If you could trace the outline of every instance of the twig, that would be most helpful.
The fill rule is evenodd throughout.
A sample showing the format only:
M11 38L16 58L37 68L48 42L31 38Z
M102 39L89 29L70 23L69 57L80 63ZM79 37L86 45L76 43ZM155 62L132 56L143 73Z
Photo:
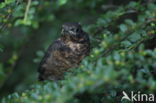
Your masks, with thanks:
M26 21L28 16L29 8L30 10L31 0L28 0L27 7L26 5L26 10L24 16L24 21Z
M113 21L118 21L122 16L133 13L137 13L139 11L133 10L128 10L130 11L126 11L120 15L116 17L112 20L112 22L110 22L108 26L106 27L102 26L96 29L96 31L92 34L95 35L96 35L100 33L105 29L106 29L115 22L113 22Z
M108 5L102 5L101 9L104 11L112 9L116 9L118 6L110 4Z
M139 28L145 28L147 24L147 22L149 23L149 21L143 23L142 23L138 25L134 28L132 28L125 32L125 34L128 34L119 40L115 42L117 42L117 43L111 46L105 50L102 54L97 57L97 58L106 56L110 53L115 49L119 47L121 42L128 38L131 34ZM146 37L145 39L143 38L139 41L138 41L136 45L134 46L136 47L130 48L129 47L130 50L135 48L143 42L149 39L150 38L147 39ZM150 23L154 21L155 20L151 20Z

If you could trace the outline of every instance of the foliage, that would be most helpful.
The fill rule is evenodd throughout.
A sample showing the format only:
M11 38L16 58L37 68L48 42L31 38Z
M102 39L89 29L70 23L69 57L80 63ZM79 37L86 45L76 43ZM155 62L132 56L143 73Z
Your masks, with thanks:
M27 0L30 2L23 1L7 0L0 4L0 16L1 14L0 22L2 25L0 33L0 50L2 57L0 61L0 84L4 84L0 87L4 90L1 95L5 95L5 92L11 88L14 93L2 99L1 103L47 103L51 102L58 103L96 103L117 102L121 102L122 91L140 91L144 93L156 93L156 80L155 76L156 72L156 45L154 45L156 40L156 4L152 3L138 2L130 2L126 5L118 4L108 7L105 5L111 5L105 0L93 0L89 1L77 0L72 1L68 0L47 1ZM89 56L83 60L79 68L71 69L71 72L65 74L65 79L57 82L48 81L41 83L36 82L36 70L38 63L43 55L43 48L45 49L57 36L61 24L66 21L80 21L84 23L84 28L90 35L92 50ZM8 89L9 84L14 85ZM15 12L13 12L13 7L16 7ZM18 78L21 76L25 76L25 78ZM22 93L15 92L17 91L22 91ZM33 86L26 87L31 84Z

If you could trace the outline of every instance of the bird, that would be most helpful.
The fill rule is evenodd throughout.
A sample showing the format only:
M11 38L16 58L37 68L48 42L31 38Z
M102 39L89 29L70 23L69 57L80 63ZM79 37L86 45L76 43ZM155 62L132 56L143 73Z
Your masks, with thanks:
M39 76L38 77L39 81L50 80L55 81L62 80L64 77L65 72L68 72L71 68L75 68L78 67L81 62L85 57L89 55L90 51L90 42L89 35L83 30L81 25L79 24L81 23L73 22L67 22L62 25L61 34L61 36L51 44L46 52L39 65L38 72L39 72Z

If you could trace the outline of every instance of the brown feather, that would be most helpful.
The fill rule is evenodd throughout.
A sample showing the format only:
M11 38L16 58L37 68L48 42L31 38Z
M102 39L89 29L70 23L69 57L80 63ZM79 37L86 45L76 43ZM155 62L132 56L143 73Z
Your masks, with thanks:
M71 36L69 35L63 35L51 45L50 46L47 51L40 64L39 69L39 80L58 80L63 79L64 73L67 71L71 68L77 67L84 57L85 57L89 54L90 48L90 44L88 35L84 32L82 31L79 33L83 33L84 36L80 37L81 38Z

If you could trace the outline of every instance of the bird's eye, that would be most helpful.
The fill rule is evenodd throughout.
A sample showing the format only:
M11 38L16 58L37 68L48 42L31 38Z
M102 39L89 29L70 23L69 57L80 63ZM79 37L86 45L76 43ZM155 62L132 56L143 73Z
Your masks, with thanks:
M80 29L78 28L77 27L76 32L80 32Z

